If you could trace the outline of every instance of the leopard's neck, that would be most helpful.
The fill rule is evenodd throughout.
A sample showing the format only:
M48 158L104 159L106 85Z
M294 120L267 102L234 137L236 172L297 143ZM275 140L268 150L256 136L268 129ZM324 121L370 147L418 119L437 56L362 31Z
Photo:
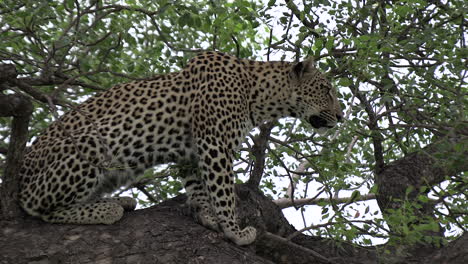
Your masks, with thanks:
M251 118L255 127L266 121L272 120L288 116L291 114L292 94L290 83L290 78L289 74L292 68L293 64L289 62L268 62L248 61L244 61L249 69L250 74L254 80L254 84L252 89L250 92L250 104Z

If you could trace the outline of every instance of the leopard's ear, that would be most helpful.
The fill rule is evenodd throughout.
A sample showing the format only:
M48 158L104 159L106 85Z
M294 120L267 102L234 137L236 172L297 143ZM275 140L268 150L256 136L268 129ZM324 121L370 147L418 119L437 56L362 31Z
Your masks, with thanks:
M315 71L315 63L314 59L310 57L303 61L295 64L292 68L290 74L293 79L298 81L307 73L311 73Z

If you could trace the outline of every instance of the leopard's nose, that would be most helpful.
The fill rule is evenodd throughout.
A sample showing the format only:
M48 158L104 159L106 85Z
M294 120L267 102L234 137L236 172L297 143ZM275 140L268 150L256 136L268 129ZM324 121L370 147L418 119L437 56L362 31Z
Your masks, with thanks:
M339 122L343 120L343 113L339 112L341 113L336 114L337 121Z

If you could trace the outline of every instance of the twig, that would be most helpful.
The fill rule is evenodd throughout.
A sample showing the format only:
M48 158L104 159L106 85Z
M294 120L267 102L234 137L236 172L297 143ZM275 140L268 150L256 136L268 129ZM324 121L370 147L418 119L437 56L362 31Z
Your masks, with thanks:
M350 162L350 155L353 148L357 141L358 137L356 134L352 139L347 148L347 151L345 155L345 158L344 158L346 162Z
M273 27L271 27L270 30L269 40L268 44L267 55L267 61L270 61L270 56L272 43L273 31Z
M237 40L234 35L231 35L231 37L234 42L236 46L236 57L238 57L239 59L240 55L240 46Z
M290 198L283 198L276 200L273 201L276 205L282 209L287 208L294 205L296 206L311 205L316 205L323 202L333 202L337 204L345 203L349 202L351 198L349 197L337 198L332 198L331 200L327 198L317 198L317 195L316 196L311 198L295 199L293 204ZM366 195L362 195L352 201L354 202L361 201L372 200L376 198L375 194L368 194ZM322 191L318 193L319 194L323 193L324 189Z
M146 190L144 185L139 185L134 187L138 188L137 189L147 196L147 197L151 202L155 204L158 203L158 200L150 193Z
M317 252L311 249L302 246L292 242L287 239L269 232L266 232L262 235L269 240L272 240L282 244L284 244L288 246L307 253L311 255L322 263L335 263L330 260Z
M301 12L298 8L294 3L294 2L290 0L286 0L286 6L290 9L292 14L299 20L304 24L304 26L308 27L314 37L319 38L320 36L315 30L315 28L318 24L318 17L317 20L312 22L305 18L305 16L304 15L301 19Z

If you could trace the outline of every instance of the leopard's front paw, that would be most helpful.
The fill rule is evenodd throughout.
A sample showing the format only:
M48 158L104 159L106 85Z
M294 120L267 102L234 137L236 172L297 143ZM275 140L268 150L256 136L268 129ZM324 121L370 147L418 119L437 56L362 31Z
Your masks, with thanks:
M255 228L251 226L248 226L242 230L234 231L226 231L224 232L226 236L227 237L232 241L238 245L242 246L244 245L248 245L254 242L256 238L257 232Z

